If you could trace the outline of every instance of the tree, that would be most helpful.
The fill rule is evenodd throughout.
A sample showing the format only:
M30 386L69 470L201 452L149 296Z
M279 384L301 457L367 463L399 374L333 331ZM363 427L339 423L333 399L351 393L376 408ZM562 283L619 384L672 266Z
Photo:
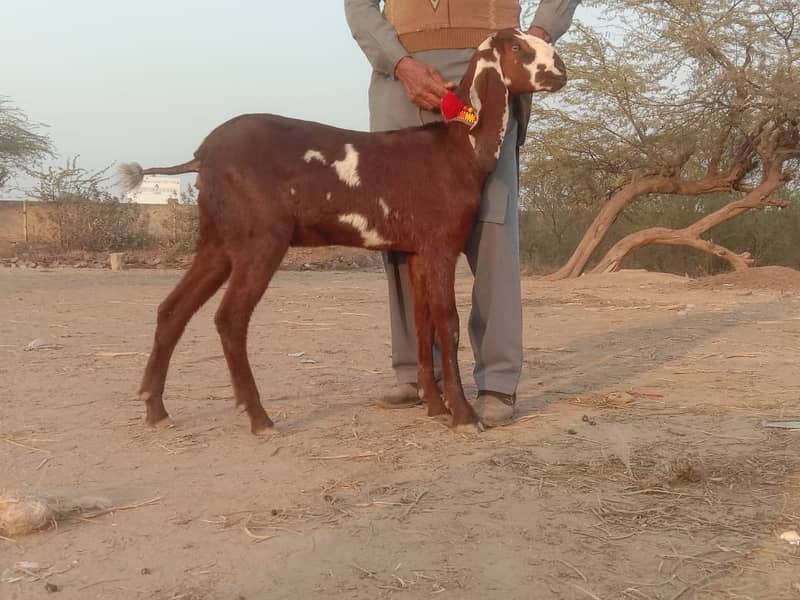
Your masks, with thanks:
M64 167L50 167L45 171L31 171L30 173L35 179L35 184L27 191L31 198L44 202L55 202L76 199L99 202L115 200L105 187L109 180L108 173L110 166L95 172L91 172L77 165L78 156L71 159L67 159Z
M0 95L0 190L4 187L13 176L21 172L28 173L45 159L54 155L54 151L50 138L40 132L41 125L30 121L26 115L12 104L8 98Z
M64 167L51 167L44 171L31 173L36 179L34 186L28 190L29 196L48 205L47 215L53 240L63 250L105 251L143 247L150 242L145 215L138 204L122 203L106 190L109 166L95 173L77 166L77 158L67 160Z
M567 60L571 84L553 101L534 103L530 140L524 151L523 188L534 191L539 173L562 174L573 200L601 206L567 263L552 276L556 279L581 275L609 230L627 205L652 196L696 203L709 194L726 193L730 204L680 230L657 226L637 232L617 242L595 267L595 271L616 271L631 251L652 244L685 245L713 253L740 270L752 262L746 253L739 254L702 237L719 224L752 209L787 204L773 195L793 180L800 156L800 7L795 0L737 0L720 4L695 0L601 0L595 3L605 9L605 36L596 29L579 26L560 50Z

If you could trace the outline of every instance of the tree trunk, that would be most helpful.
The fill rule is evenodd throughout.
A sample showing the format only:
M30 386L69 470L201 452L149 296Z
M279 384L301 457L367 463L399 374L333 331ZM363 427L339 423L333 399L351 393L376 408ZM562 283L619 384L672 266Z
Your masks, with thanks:
M683 229L674 229L654 227L628 235L617 242L592 271L592 273L607 273L619 270L625 257L636 249L650 245L682 245L692 247L715 255L729 262L734 270L742 270L750 267L753 261L749 253L738 254L728 249L699 237L714 227L752 209L773 206L787 207L788 202L769 198L769 194L779 187L784 181L780 174L771 173L760 185L740 199L732 202Z
M644 195L656 193L679 195L697 195L715 192L732 191L745 171L743 163L737 163L727 173L711 175L697 181L685 181L676 176L651 175L631 182L618 190L603 206L566 264L553 274L547 276L546 279L555 280L578 277L583 273L589 260L608 232L624 208Z
M624 208L636 199L641 193L635 189L635 184L629 184L618 191L605 203L595 218L566 264L553 274L549 275L546 279L557 280L578 277L582 273L595 250L602 241L610 228Z
M752 264L752 259L748 253L738 254L713 242L691 235L686 229L676 230L665 228L650 228L627 236L614 245L600 262L592 269L590 273L609 273L619 270L625 257L630 253L639 248L651 245L664 245L687 246L713 254L729 262L734 270L744 270Z

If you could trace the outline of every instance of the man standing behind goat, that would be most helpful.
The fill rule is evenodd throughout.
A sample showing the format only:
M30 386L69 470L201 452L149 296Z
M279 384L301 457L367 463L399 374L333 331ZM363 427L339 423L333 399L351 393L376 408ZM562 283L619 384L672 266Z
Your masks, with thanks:
M380 0L344 0L346 16L353 35L374 68L369 91L370 128L373 132L401 129L441 119L437 113L427 112L437 108L450 83L461 80L477 45L498 29L520 27L520 0L384 0L384 12L380 11ZM464 251L475 278L468 329L476 363L474 375L479 392L474 408L485 426L498 426L510 422L514 416L517 387L522 365L522 322L518 214L518 171L517 148L523 142L530 112L530 96L517 98L509 119L507 133L495 171L487 182L478 221ZM416 341L406 255L391 251L384 255L389 291L392 339L392 363L399 383L380 397L379 404L387 409L418 405L417 388ZM579 0L540 0L530 33L551 43L567 30Z

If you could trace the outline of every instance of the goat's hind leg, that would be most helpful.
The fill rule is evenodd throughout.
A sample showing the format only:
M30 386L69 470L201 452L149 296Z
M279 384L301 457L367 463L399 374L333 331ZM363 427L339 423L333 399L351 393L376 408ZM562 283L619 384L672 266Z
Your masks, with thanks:
M211 239L201 237L192 265L174 289L158 307L157 324L152 348L139 390L139 396L146 406L146 424L154 426L164 422L169 418L163 403L163 392L170 360L175 347L191 317L219 288L227 278L230 271L230 263L227 256L215 237L211 234Z
M289 245L289 239L271 240L269 245L264 239L254 247L245 247L238 250L232 255L233 266L227 289L215 317L215 321L222 343L223 349L229 369L237 405L243 406L250 418L252 432L257 435L268 433L274 425L262 405L249 361L247 350L247 335L250 319L255 308L267 288Z
M434 328L428 299L427 288L429 284L425 268L425 264L418 255L408 255L409 277L413 295L414 319L417 342L418 390L420 397L427 405L428 416L438 416L448 414L435 380L433 356Z

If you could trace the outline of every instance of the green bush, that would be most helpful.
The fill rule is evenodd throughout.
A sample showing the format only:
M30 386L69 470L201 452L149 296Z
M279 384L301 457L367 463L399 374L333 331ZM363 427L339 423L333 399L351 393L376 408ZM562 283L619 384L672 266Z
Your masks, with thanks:
M138 204L120 202L113 198L96 200L74 195L65 195L58 199L45 202L50 210L47 212L52 239L62 250L106 251L140 249L150 245L151 241L147 226L147 216Z
M800 268L800 197L795 197L788 208L782 209L771 207L760 210L753 210L722 224L708 232L704 237L738 253L750 252L756 266L775 265ZM546 208L526 206L520 213L520 246L523 263L528 269L538 273L553 272L567 262L597 212L597 208L564 203ZM640 201L628 207L614 224L589 263L587 271L600 260L607 250L622 237L649 227L683 228L720 208L733 199L730 195L716 195L703 198L652 198ZM623 268L636 268L696 276L712 274L729 270L730 265L714 256L688 247L664 246L649 246L637 250L627 257Z

